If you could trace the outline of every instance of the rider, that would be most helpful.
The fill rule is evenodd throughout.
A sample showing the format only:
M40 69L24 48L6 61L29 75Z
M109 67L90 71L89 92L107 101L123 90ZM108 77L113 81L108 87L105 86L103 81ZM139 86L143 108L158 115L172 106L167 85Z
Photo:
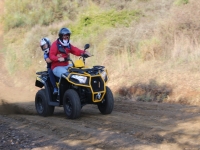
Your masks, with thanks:
M50 58L52 61L51 69L53 70L54 75L60 78L63 73L68 73L67 70L72 65L68 63L68 59L71 53L77 56L81 56L84 54L91 56L89 52L85 51L82 50L74 46L70 43L70 39L71 31L67 28L61 28L58 35L59 36L57 40L53 42L53 43L50 49Z
M40 44L41 48L44 53L44 58L47 64L47 69L50 79L52 85L54 89L53 92L54 95L58 93L58 87L57 89L55 78L53 73L51 69L51 62L52 62L50 58L49 57L49 52L51 45L51 44L50 40L46 37L45 37L41 39Z

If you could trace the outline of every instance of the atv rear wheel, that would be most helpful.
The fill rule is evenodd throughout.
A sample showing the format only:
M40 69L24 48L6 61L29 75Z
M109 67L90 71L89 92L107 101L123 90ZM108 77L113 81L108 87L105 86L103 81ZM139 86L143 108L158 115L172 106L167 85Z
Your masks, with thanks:
M43 89L39 90L36 94L35 99L35 106L36 110L39 115L44 116L44 117L53 115L54 111L55 106L54 108L54 106L49 106L48 103L46 96L45 89Z
M81 107L80 99L79 96L75 90L71 89L68 90L64 93L63 102L64 111L68 118L71 119L75 119L79 117L80 117Z
M101 103L98 104L98 108L101 113L104 114L110 114L112 112L114 105L114 100L112 92L109 87L106 87L106 93L104 97L104 98Z

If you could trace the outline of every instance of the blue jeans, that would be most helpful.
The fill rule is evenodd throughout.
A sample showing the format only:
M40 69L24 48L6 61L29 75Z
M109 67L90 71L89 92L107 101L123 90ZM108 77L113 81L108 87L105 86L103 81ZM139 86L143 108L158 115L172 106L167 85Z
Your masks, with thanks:
M58 66L53 69L53 71L54 75L60 78L63 73L68 73L68 71L67 71L69 67L72 67L72 64L70 64L66 66Z
M55 89L57 87L56 84L55 78L53 73L51 69L52 68L47 68L50 79L52 85Z

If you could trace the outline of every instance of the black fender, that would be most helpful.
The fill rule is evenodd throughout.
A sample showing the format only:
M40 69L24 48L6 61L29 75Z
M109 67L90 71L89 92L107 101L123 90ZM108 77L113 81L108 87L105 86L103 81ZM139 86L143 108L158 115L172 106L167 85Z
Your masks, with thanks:
M42 88L44 87L45 91L47 97L48 105L53 106L58 106L61 104L59 102L53 101L53 97L51 93L49 85L47 80L46 80L41 77L37 77L35 84L35 86Z

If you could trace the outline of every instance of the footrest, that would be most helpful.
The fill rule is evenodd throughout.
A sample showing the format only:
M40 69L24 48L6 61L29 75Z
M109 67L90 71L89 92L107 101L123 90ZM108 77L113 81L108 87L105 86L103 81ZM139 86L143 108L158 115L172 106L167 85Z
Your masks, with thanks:
M52 106L60 106L60 103L58 102L49 102L49 105Z

